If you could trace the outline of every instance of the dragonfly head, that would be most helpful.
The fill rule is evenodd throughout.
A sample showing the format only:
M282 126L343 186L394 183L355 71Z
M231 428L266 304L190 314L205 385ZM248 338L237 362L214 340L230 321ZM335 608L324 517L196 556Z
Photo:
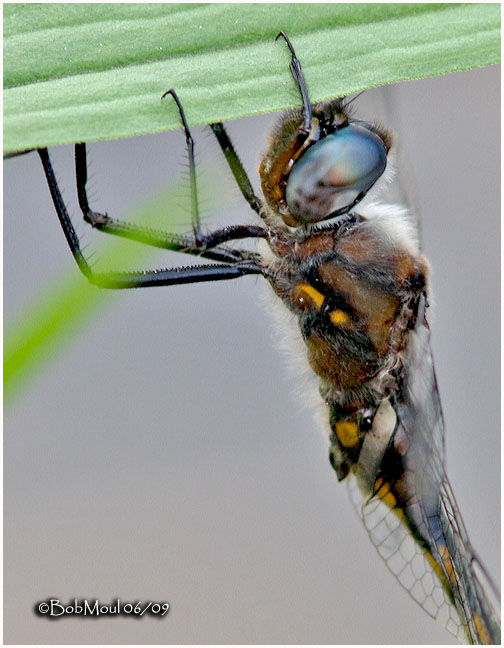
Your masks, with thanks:
M302 109L287 112L277 125L270 142L270 146L260 166L262 188L268 205L291 227L316 223L347 213L360 202L385 171L387 164L387 156L392 144L392 134L375 125L351 119L346 112L343 98L312 105L311 131L304 130Z

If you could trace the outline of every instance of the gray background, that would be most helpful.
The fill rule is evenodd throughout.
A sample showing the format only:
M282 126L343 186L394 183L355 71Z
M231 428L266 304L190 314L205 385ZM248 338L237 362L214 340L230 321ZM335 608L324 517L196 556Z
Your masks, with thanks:
M53 358L8 410L5 428L5 641L12 643L447 643L453 639L408 597L379 559L351 507L344 484L338 484L327 460L327 444L308 410L302 410L280 352L274 348L273 322L259 302L261 278L249 277L235 282L111 293L106 307ZM423 246L432 264L435 311L432 321L434 355L447 426L448 473L473 543L496 580L500 570L499 303L500 69L496 67L368 91L357 102L359 117L382 120L399 134L408 183L413 183L421 215ZM4 210L5 311L7 323L61 274L76 273L54 213L36 154L6 162ZM164 185L185 160L181 132L92 145L91 153L95 206L119 217ZM165 620L116 618L85 621L70 618L51 623L32 614L33 603L49 596L133 600L168 600L172 608ZM235 121L228 127L257 188L256 168L266 135L277 116L267 115ZM234 203L228 214L218 213L208 223L253 222L255 216L244 206L216 145L203 129L193 129L199 152L222 169L222 192L233 192ZM77 219L71 148L54 148L53 157L72 212ZM162 265L178 264L180 255L164 254ZM79 226L86 242L95 236Z

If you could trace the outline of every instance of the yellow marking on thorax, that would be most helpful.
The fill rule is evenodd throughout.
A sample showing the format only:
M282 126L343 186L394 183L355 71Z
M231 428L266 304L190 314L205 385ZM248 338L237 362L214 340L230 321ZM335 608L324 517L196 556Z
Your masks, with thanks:
M307 282L298 282L296 285L296 290L304 294L309 297L319 310L321 309L325 299L324 295L317 290Z
M349 316L344 311L336 309L328 314L330 318L332 323L337 326L339 325L346 324L349 320Z
M335 426L335 431L339 441L343 447L348 448L352 448L358 445L359 441L359 428L356 422L350 421L338 421Z

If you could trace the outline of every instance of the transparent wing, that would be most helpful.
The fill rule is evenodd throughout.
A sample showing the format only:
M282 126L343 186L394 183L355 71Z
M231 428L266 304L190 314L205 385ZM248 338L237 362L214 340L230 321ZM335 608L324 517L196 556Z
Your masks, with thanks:
M371 474L368 466L365 480L356 469L358 488L355 483L351 486L351 497L378 552L401 584L426 612L439 621L461 642L480 643L500 643L500 623L496 590L477 557L470 543L445 471L443 421L429 341L429 329L424 317L425 301L421 299L416 326L409 340L400 394L392 405L396 415L388 434L389 442L376 463L376 470ZM490 600L493 592L496 601Z
M406 527L396 512L377 496L363 505L363 498L354 478L348 481L351 500L366 528L370 538L387 567L397 579L401 585L422 608L442 625L462 643L468 642L465 626L461 624L459 615L450 597L443 587L432 564L428 559L426 553Z

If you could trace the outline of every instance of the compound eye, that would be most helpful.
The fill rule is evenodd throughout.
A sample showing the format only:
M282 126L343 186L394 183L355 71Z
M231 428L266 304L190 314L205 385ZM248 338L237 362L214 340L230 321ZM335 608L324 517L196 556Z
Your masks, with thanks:
M307 150L294 165L289 176L286 189L286 201L291 213L303 223L317 222L325 219L335 212L343 213L361 193L365 194L384 172L387 161L387 150L381 138L373 132L365 128L353 124L344 127L322 139Z

